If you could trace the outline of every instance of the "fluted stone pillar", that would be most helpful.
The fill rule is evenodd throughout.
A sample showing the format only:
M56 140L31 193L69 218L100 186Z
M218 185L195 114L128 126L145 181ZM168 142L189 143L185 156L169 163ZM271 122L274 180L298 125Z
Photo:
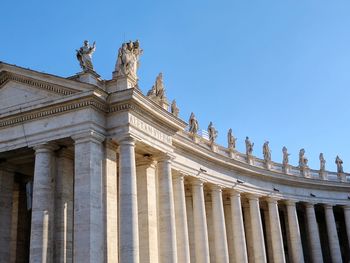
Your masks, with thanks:
M230 194L231 207L233 235L233 242L234 254L235 262L239 262L244 263L248 262L248 259L246 245L246 241L244 227L242 211L241 202L241 197L239 192L235 191L231 191Z
M311 203L307 203L306 205L305 203L307 221L308 235L309 244L311 251L312 262L316 263L323 262L323 258L322 253L320 239L318 225L316 218L314 206L315 205Z
M184 174L178 173L173 179L173 184L174 196L175 208L176 230L177 244L178 262L190 262L190 257L189 240L187 220L186 204L184 182Z
M74 167L73 154L68 149L64 148L58 152L57 163L56 189L55 202L55 239L54 262L73 262L73 195Z
M105 199L105 206L104 219L106 231L106 239L105 243L106 255L106 262L111 263L118 262L118 200L117 167L117 147L115 143L108 139L105 143L105 154L104 167L105 171L104 178L104 186L103 184Z
M212 212L213 214L214 235L215 251L216 262L229 263L229 258L227 241L225 221L223 205L222 192L222 188L215 185L211 187Z
M343 208L344 216L346 227L346 229L348 241L349 247L350 245L350 206L344 206Z
M254 262L257 263L266 263L266 256L264 238L260 210L259 199L257 196L251 195L247 195L248 198L250 209L251 226L252 230L253 245L254 253Z
M13 202L14 180L14 173L5 167L0 169L0 227L0 262L10 262L11 250L11 234L12 216Z
M158 166L158 189L159 197L158 195L159 213L159 250L160 262L177 262L177 252L176 235L175 214L174 199L172 182L171 163L171 157L166 155L159 159Z
M74 183L74 249L73 262L81 262L92 263L105 262L104 257L104 233L103 206L103 176L102 172L103 168L103 158L104 154L102 142L105 137L93 131L88 131L72 137L75 142L75 158L74 168L75 170Z
M325 204L324 206L326 223L327 227L327 230L329 245L332 262L342 262L342 260L340 248L338 235L333 211L333 206L329 204Z
M285 202L287 210L287 211L289 234L288 238L289 238L291 246L291 254L293 262L302 263L304 262L302 244L299 225L296 207L295 201L289 200Z
M203 182L199 180L194 180L192 183L193 210L194 223L195 247L196 263L210 263L209 247L208 236L206 216L204 195L203 188Z
M139 263L139 243L138 220L137 188L135 157L135 140L131 137L126 137L119 142L119 245L119 261L122 263L126 262L135 263Z
M273 260L274 262L278 262L280 263L285 262L284 248L281 228L279 215L278 206L277 200L272 198L267 198L267 202L268 206L270 227L272 241L273 255Z
M157 209L156 168L156 162L152 158L144 157L144 159L137 162L137 193L138 203L139 225L140 258L140 262L145 263L157 263L159 258L158 245L158 230Z
M54 169L53 146L49 144L43 144L34 147L35 153L35 166L34 171L33 194L32 214L31 225L30 248L30 263L43 262L53 262L53 249L54 203Z

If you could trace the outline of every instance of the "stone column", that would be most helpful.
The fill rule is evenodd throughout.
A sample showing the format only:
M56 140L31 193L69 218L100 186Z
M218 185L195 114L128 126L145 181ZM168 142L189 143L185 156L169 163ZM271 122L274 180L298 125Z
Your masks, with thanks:
M12 216L13 202L14 180L14 173L5 167L0 169L0 227L0 262L10 262L11 250L11 236Z
M303 253L302 244L299 225L295 201L289 200L284 203L286 203L288 222L289 234L288 238L289 238L291 246L291 251L290 251L293 262L303 263L304 261Z
M322 253L320 239L318 225L316 218L314 207L314 204L310 203L306 203L305 205L306 209L307 224L308 230L308 236L309 244L311 251L312 262L316 263L321 262L323 262L323 258Z
M148 157L144 157L144 159L137 162L137 191L138 203L139 225L140 256L140 262L145 263L157 263L159 258L158 247L158 228L157 207L156 166L156 162Z
M203 188L203 182L199 180L194 180L192 183L193 210L195 239L195 246L196 262L205 263L209 263L210 261L209 248L208 235L206 218L205 205L204 195Z
M222 192L222 188L215 185L211 187L212 210L214 225L214 234L215 252L216 262L228 263L229 261L228 249L226 231L225 220L223 206Z
M333 206L329 204L325 204L324 206L326 223L327 227L327 230L329 245L332 262L342 262L342 260L340 248L338 235L333 211Z
M190 262L196 262L195 253L195 243L194 226L193 207L193 205L192 190L190 185L186 185L186 191L185 189L186 197L186 206L187 218L188 234L189 238L190 256Z
M260 212L259 199L257 196L252 195L248 195L249 204L250 208L250 215L251 221L252 233L254 252L254 262L257 263L266 263L266 256L264 238L262 226L261 216Z
M68 149L64 148L58 152L57 167L55 205L55 239L54 262L72 262L73 258L73 193L74 169L73 154Z
M250 212L249 201L247 200L245 200L242 204L243 213L244 217L244 228L246 239L246 246L248 257L248 262L254 262L254 249L252 232L251 219Z
M248 262L247 252L246 247L246 241L244 227L243 219L240 193L236 191L231 191L230 193L231 209L232 218L233 234L233 244L234 250L235 262L239 262L244 263Z
M35 165L34 172L33 195L31 227L30 248L30 263L39 262L53 262L53 245L54 205L54 169L53 146L49 144L43 144L34 147L35 153Z
M346 230L348 239L348 243L350 246L350 206L344 206L343 209L345 222L346 226Z
M186 201L185 197L184 178L184 174L178 173L173 179L174 196L175 208L176 230L177 244L178 262L190 262L190 258L189 239L187 222Z
M174 199L172 182L171 163L171 157L167 155L159 159L158 166L158 189L159 197L158 195L159 213L159 238L160 262L177 262L177 252L176 235L175 214Z
M110 140L107 140L105 143L104 178L104 182L103 186L105 199L104 200L104 206L105 210L104 215L105 229L106 237L105 241L106 257L106 262L118 262L118 200L117 167L117 145Z
M123 244L119 246L119 261L122 263L126 262L135 263L139 263L139 243L138 220L137 188L135 157L135 140L131 137L126 137L119 142L119 244Z
M276 262L281 262L279 263L285 262L284 248L281 228L279 215L278 206L277 200L272 198L266 198L268 206L270 227L272 241L273 255L273 261Z
M102 142L105 137L93 131L88 131L72 137L75 142L75 159L74 196L74 249L73 262L81 262L92 263L105 262L104 257L104 241L103 200L103 174L102 176L104 154Z

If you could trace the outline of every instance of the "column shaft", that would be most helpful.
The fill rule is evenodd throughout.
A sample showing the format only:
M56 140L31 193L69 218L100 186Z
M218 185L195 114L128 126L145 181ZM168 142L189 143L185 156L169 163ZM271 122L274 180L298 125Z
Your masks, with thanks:
M172 181L171 166L171 162L170 158L166 157L160 160L158 164L158 187L159 195L158 199L159 209L159 236L160 262L177 262L177 252L176 235L175 216L175 212L173 190Z
M306 213L308 229L308 235L309 245L311 250L311 254L312 260L315 263L323 262L323 258L322 253L320 239L318 225L313 204L308 203L307 205L306 203Z
M75 153L74 166L75 170L74 183L74 249L73 262L82 262L93 263L104 262L104 232L103 209L103 185L102 166L104 153L102 143L104 137L93 132L87 132L73 137L75 141Z
M31 222L30 253L30 262L53 262L53 242L54 208L54 167L53 148L49 145L41 145L36 147L35 148L35 161L33 189L32 217Z
M269 215L270 228L272 241L273 255L273 261L276 262L285 262L285 258L284 251L282 234L279 215L277 200L271 199L267 199Z
M139 263L139 244L138 221L137 187L135 157L135 141L131 138L127 138L120 142L119 151L119 224L119 261L122 263L126 262L135 263Z
M192 185L193 209L194 225L195 245L196 263L210 263L209 247L206 216L205 208L205 204L203 188L203 183L200 181L195 181Z
M303 263L304 261L303 253L302 244L299 225L296 207L295 202L291 201L287 201L286 204L288 221L289 235L288 237L290 241L292 258L293 262Z
M327 205L324 205L327 230L329 245L331 256L333 262L342 262L342 260L340 248L338 235L333 211L333 206L331 205L325 204Z
M254 262L257 263L266 263L266 256L264 238L262 226L261 215L260 213L259 198L254 196L249 195L251 196L248 196L250 209L251 222L252 232L254 251Z
M13 200L14 176L13 172L7 171L5 167L4 169L0 170L0 230L0 261L6 262L10 262L11 250L11 234L12 218Z
M344 216L346 227L346 229L348 241L349 247L350 245L350 206L346 206L344 207L343 208Z
M180 174L173 178L174 197L175 205L176 232L177 242L178 262L190 262L189 238L188 232L187 219L186 204L184 184L184 175Z
M193 206L192 190L191 187L187 187L186 190L186 205L187 219L188 233L189 237L190 257L190 262L196 262L195 253L195 242L194 225Z
M254 252L253 237L252 232L251 219L250 210L249 201L246 202L245 201L243 205L244 225L246 240L246 245L248 257L248 262L254 262Z
M216 262L228 263L229 261L228 249L226 231L224 212L223 208L222 191L220 187L214 186L211 191L212 207L214 231L215 248L215 252Z
M242 211L241 202L241 198L240 193L232 191L230 196L231 204L232 221L233 231L233 244L234 250L235 262L245 263L249 261L248 260L246 245L246 241L244 227Z

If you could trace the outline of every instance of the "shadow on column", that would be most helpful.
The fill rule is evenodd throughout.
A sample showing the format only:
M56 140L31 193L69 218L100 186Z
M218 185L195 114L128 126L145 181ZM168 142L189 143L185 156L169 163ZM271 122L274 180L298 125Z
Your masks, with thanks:
M335 206L333 210L335 218L337 231L339 239L340 246L342 258L343 262L350 262L350 245L348 241L346 229L345 220L342 207Z
M330 253L328 236L327 231L327 227L325 219L325 214L324 209L322 205L316 205L315 208L316 218L319 228L319 232L321 244L323 258L324 260L324 262L332 262Z
M297 204L296 209L297 207L297 213L299 225L300 232L302 244L304 259L305 262L311 262L310 248L308 244L307 231L307 221L305 213L305 209L302 204Z

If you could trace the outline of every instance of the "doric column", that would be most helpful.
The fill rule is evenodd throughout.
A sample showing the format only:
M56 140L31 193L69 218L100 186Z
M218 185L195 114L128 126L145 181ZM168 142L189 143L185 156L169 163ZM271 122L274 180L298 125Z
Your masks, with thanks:
M55 239L54 262L72 262L73 258L73 191L74 169L73 154L68 149L64 148L58 152L57 165L56 187L55 206Z
M259 202L259 198L256 196L251 194L247 196L249 201L250 211L251 225L252 229L252 233L254 252L254 261L255 263L259 263L261 262L266 263L266 256L264 238L261 218Z
M254 262L254 250L253 239L251 222L250 209L249 202L246 198L242 204L242 208L244 217L244 225L246 240L246 245L248 257L248 262Z
M122 263L126 262L135 263L139 263L139 243L138 220L137 188L135 157L135 140L131 137L126 137L119 142L119 245L119 261Z
M273 261L276 262L285 262L285 258L284 251L282 234L279 215L278 206L277 200L272 198L267 198L266 200L268 205L270 228L272 241L273 255Z
M333 211L333 206L329 204L325 204L324 206L327 229L327 230L329 245L332 262L342 262L342 260L340 248L338 235Z
M137 193L138 203L139 225L140 256L140 262L149 263L157 263L159 258L158 247L158 231L157 210L156 167L156 163L151 157L144 157L143 160L138 161L136 170L137 172Z
M104 184L103 184L105 199L104 201L105 205L104 219L106 231L106 239L105 243L106 251L106 262L117 262L118 256L118 200L117 167L117 147L115 143L110 140L105 140L105 153L104 168L105 172L104 177Z
M235 191L231 191L230 193L231 209L232 218L233 238L233 246L234 250L235 262L239 262L244 263L248 262L247 252L246 247L246 241L244 227L242 211L241 202L241 197L239 192Z
M214 234L215 252L216 262L223 262L221 263L229 262L228 248L227 241L225 221L223 206L222 193L222 188L215 185L211 187L212 212L213 216Z
M194 180L192 183L193 210L195 239L195 248L196 262L205 263L210 263L209 247L208 236L206 216L204 195L203 188L203 182L199 180Z
M314 263L323 262L323 258L322 253L320 239L318 225L316 218L314 207L314 204L310 203L306 203L305 205L306 211L308 234L309 245L311 249L311 254L312 260Z
M173 176L173 180L174 196L175 208L176 230L177 244L178 262L190 262L190 258L189 239L187 222L186 201L185 196L184 179L184 175L178 172L177 176Z
M158 191L159 195L158 199L159 209L159 236L160 262L177 262L177 250L176 237L175 214L174 201L172 181L171 164L171 156L166 155L159 159L158 166Z
M188 234L189 238L190 258L190 262L196 262L195 253L195 243L194 226L193 207L192 189L190 185L186 185L185 191L186 195L186 208L187 218Z
M14 180L14 173L6 168L7 167L1 168L0 166L0 227L0 261L5 262L10 262L11 250L11 236L12 216L13 202Z
M350 206L343 206L344 217L346 226L346 230L348 239L348 244L350 244Z
M54 208L54 186L53 151L54 149L52 145L48 144L43 144L34 147L35 153L35 166L34 171L33 196L31 226L30 249L30 262L53 262L53 242Z
M104 235L103 206L103 183L102 168L104 154L102 142L105 137L93 131L88 131L72 137L75 142L75 146L74 169L75 169L74 184L74 249L73 262L83 262L92 263L105 262L104 257Z
M285 202L287 210L287 211L289 234L288 238L289 238L291 246L291 253L293 261L294 262L303 263L304 261L302 246L300 231L297 213L295 201L289 200Z

